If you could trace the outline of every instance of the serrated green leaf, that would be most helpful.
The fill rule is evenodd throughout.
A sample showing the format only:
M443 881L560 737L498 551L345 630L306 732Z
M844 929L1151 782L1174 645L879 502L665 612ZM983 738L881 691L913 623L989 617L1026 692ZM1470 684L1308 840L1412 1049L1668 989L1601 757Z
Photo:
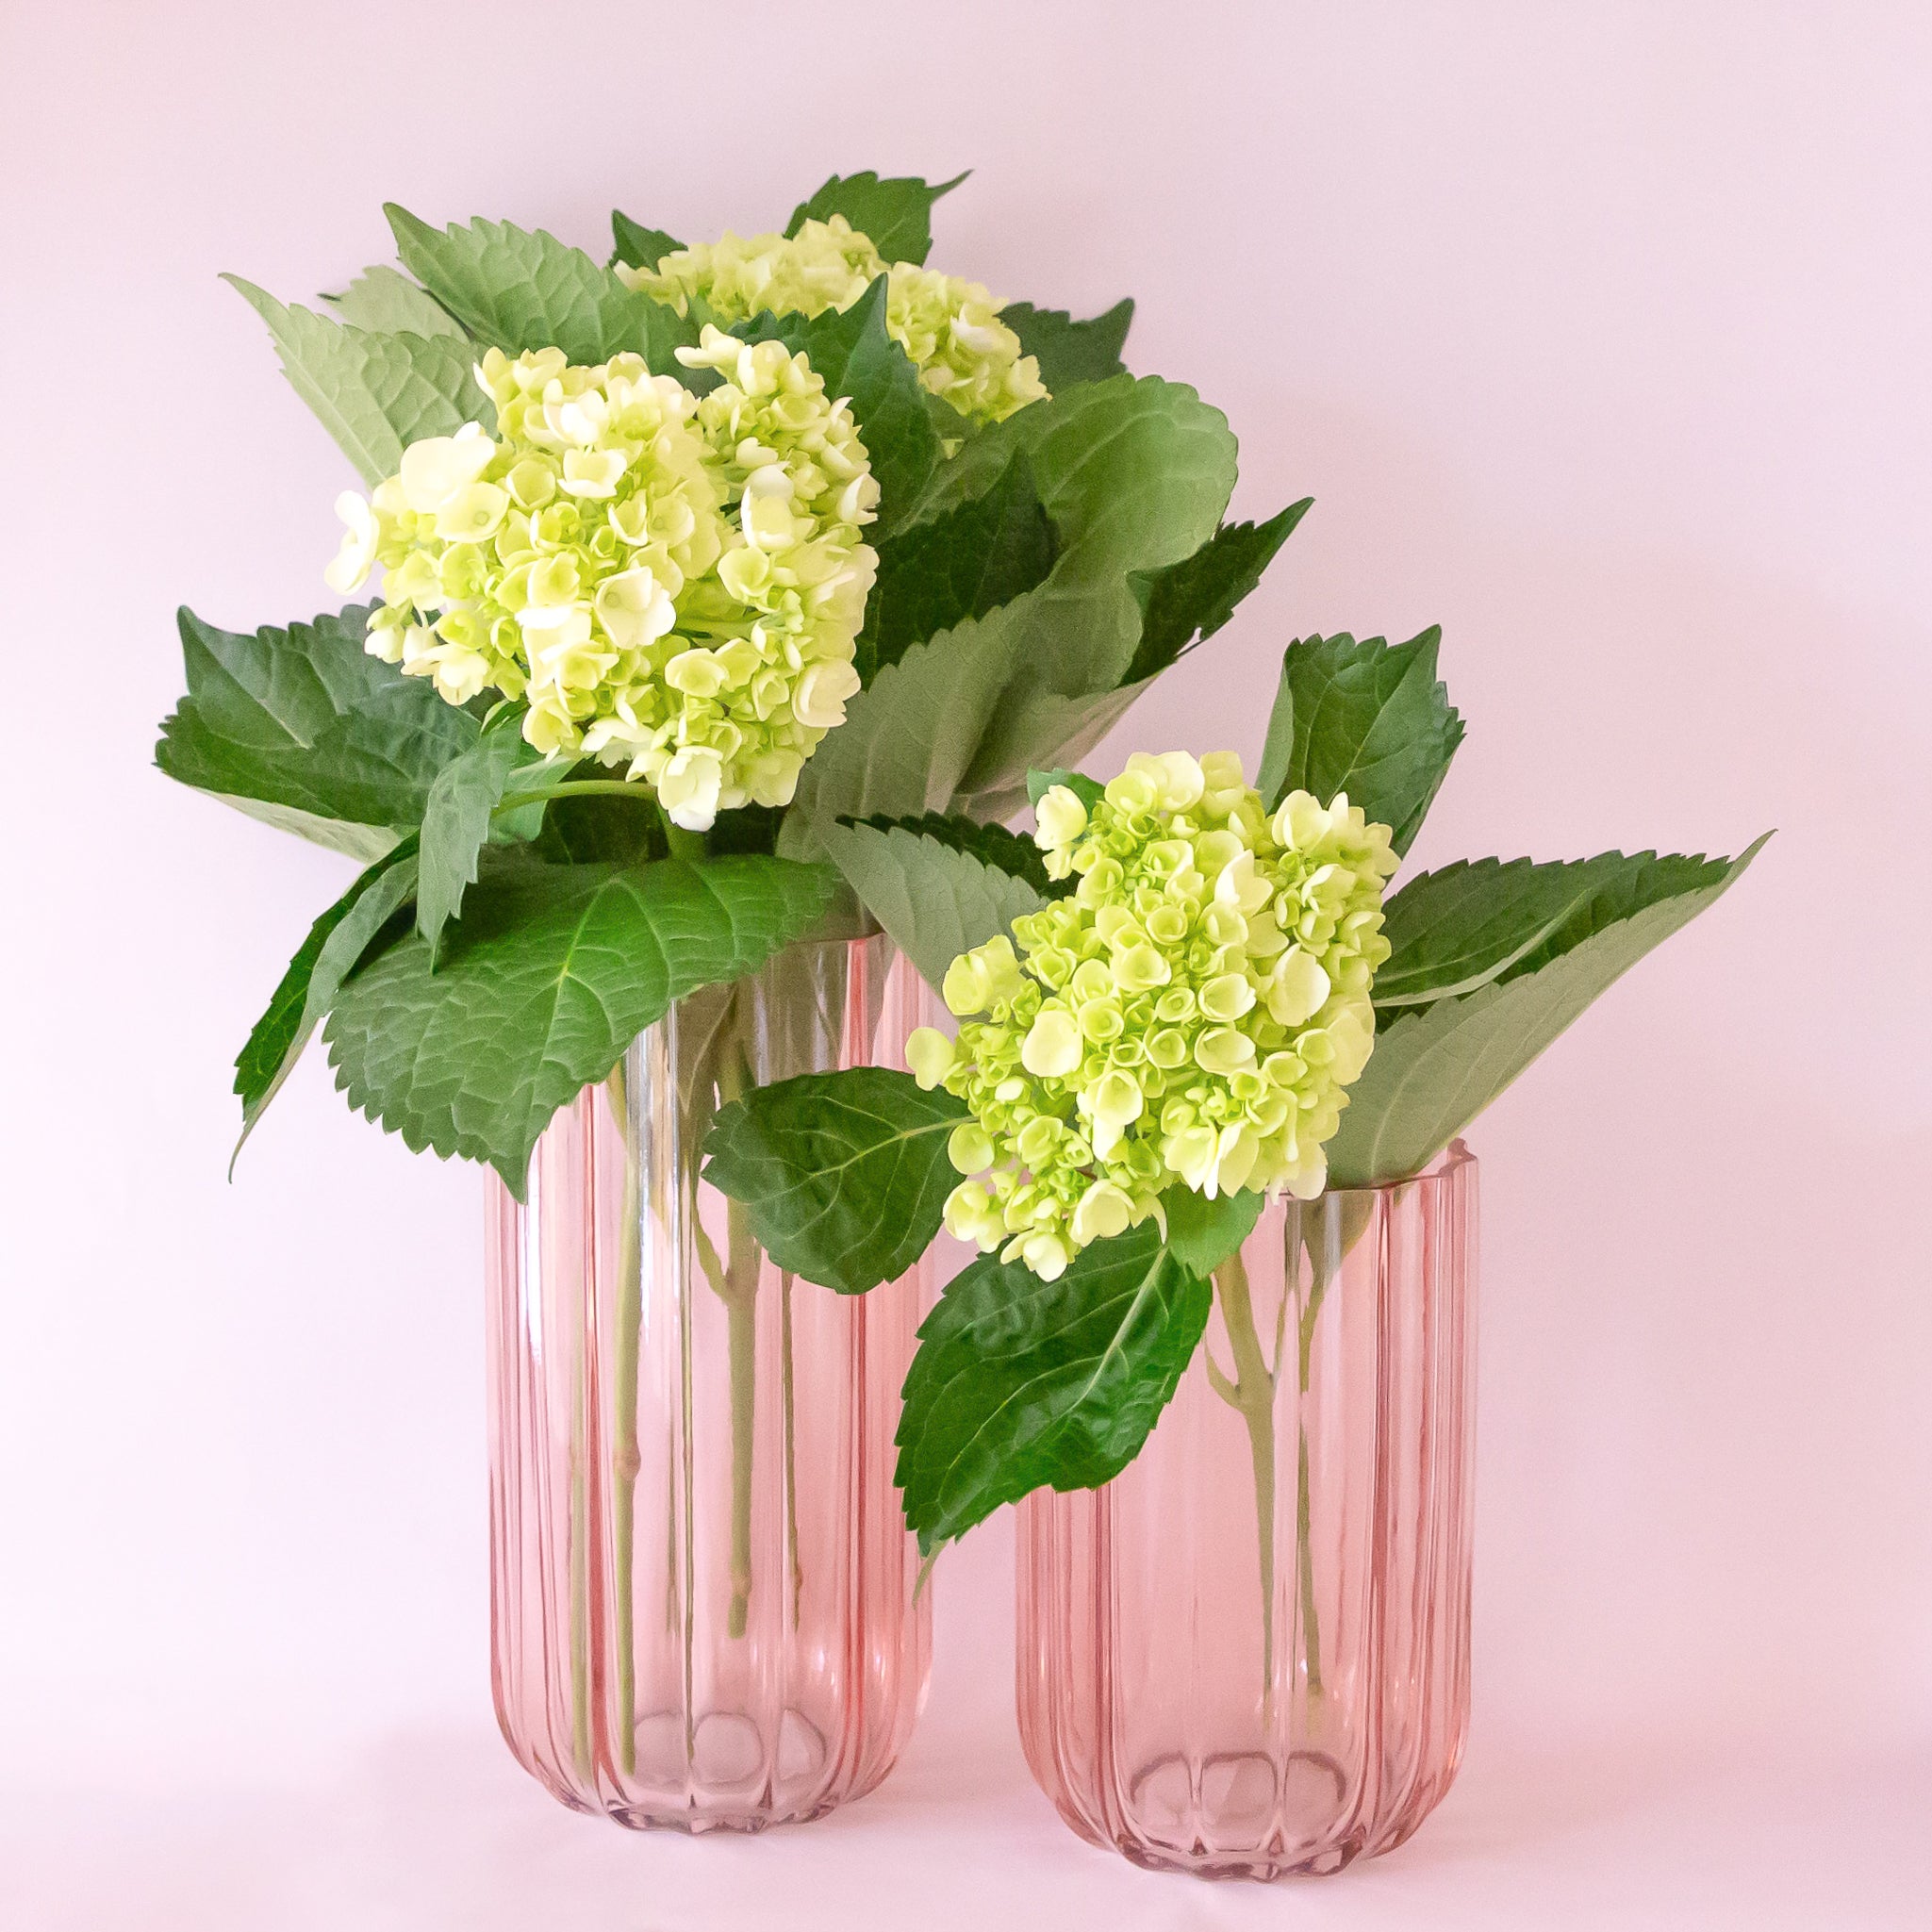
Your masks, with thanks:
M1046 1485L1061 1491L1099 1486L1116 1476L1140 1450L1199 1343L1210 1312L1211 1289L1176 1261L1151 1223L1087 1247L1058 1280L1048 1283L1022 1266L983 1256L954 1279L925 1323L905 1387L897 1476L907 1520L927 1553L984 1519L994 1509Z
M805 768L780 848L798 857L817 855L817 827L845 817L909 816L979 800L978 817L998 816L983 800L1016 796L1029 768L1076 760L1136 694L1117 688L1139 637L1140 612L1127 577L1191 555L1217 528L1234 480L1235 443L1223 417L1180 385L1124 377L1031 406L989 429L938 474L916 513L923 523L990 489L1020 449L1058 537L1061 550L1046 581L992 610L911 647L850 702L846 725L827 738Z
M1070 896L1077 883L1072 879L1053 881L1046 870L1045 854L1031 835L1014 833L1002 824L982 822L961 815L926 814L899 819L881 817L858 822L882 832L900 830L974 857L984 864L1025 882L1045 900Z
M1507 972L1474 990L1397 1017L1378 1035L1367 1067L1351 1090L1339 1131L1327 1148L1331 1188L1379 1185L1419 1172L1525 1070L1585 1009L1639 959L1716 900L1743 871L1765 841L1761 838L1735 860L1658 859L1646 853L1608 890L1601 891Z
M546 233L481 220L438 231L392 203L386 206L404 265L474 338L512 355L555 345L573 364L598 364L621 352L640 355L653 373L685 377L674 351L698 342L699 322L626 287L614 272Z
M1213 1200L1179 1183L1164 1191L1161 1203L1166 1220L1166 1247L1185 1269L1204 1280L1242 1246L1253 1230L1264 1202L1264 1195L1254 1191L1222 1194Z
M1009 303L1000 312L1000 319L1017 335L1024 353L1035 356L1045 387L1054 395L1077 384L1102 381L1124 372L1122 354L1134 311L1134 302L1129 297L1099 316L1076 322L1067 311L1040 309L1024 303Z
M665 256L682 250L685 245L664 231L648 227L634 222L620 211L613 210L614 251L611 259L612 266L620 263L630 268L654 270Z
M1379 636L1358 641L1346 634L1296 640L1287 648L1256 784L1271 807L1289 790L1303 789L1326 803L1344 791L1370 820L1390 826L1396 853L1407 853L1463 737L1463 723L1436 675L1440 628L1432 627L1403 645L1390 645Z
M439 771L430 788L421 823L416 927L428 943L433 962L444 925L458 913L466 889L477 877L479 853L490 836L492 816L519 768L539 761L541 756L521 735L522 712L506 707L492 719L476 743Z
M369 606L352 606L306 624L235 635L205 623L185 607L178 613L189 692L163 728L155 761L167 775L250 811L314 837L311 821L411 831L420 823L436 774L476 741L479 725L468 711L444 703L427 679L409 678L362 649Z
M1013 919L1039 909L1047 900L1028 881L966 851L902 828L884 830L869 822L845 822L825 829L825 848L861 902L935 990L958 954L1011 928Z
M1226 524L1195 554L1160 571L1137 576L1132 580L1144 612L1140 642L1123 683L1139 683L1166 669L1197 642L1212 636L1231 619L1234 609L1257 586L1265 569L1313 503L1307 497L1263 523Z
M896 663L909 647L969 618L978 618L1043 581L1052 567L1057 548L1053 528L1040 502L1025 454L1017 451L989 491L878 544L878 571L858 641L858 669L867 684L883 665Z
M473 379L474 350L461 336L367 333L297 306L286 306L251 283L232 274L224 277L267 322L288 378L371 487L397 471L405 445L421 438L450 435L471 420L494 430L495 407Z
M230 1170L261 1115L288 1078L341 986L390 919L407 903L417 882L414 835L363 872L341 898L315 921L238 1057L235 1090L243 1102L243 1130L231 1158Z
M1061 784L1073 791L1089 812L1104 796L1104 784L1076 770L1055 768L1029 771L1027 778L1027 797L1030 803L1036 808L1048 790Z
M965 1105L942 1089L925 1093L908 1074L876 1066L808 1075L760 1087L719 1110L705 1142L707 1181L747 1207L753 1234L776 1265L839 1293L858 1294L902 1275L919 1258L938 1231L945 1200L960 1179L947 1158L947 1136L967 1116Z
M424 289L389 265L369 267L341 292L323 296L339 321L362 331L380 333L407 333L424 337L449 336L467 341L460 324Z
M934 186L917 177L881 177L870 170L849 176L833 176L796 208L784 233L795 237L806 220L829 221L834 214L842 215L852 228L868 237L883 261L924 264L931 248L931 212L933 203L967 178L967 171Z
M493 847L432 972L428 945L414 933L372 960L344 985L326 1024L331 1062L351 1104L403 1136L408 1147L489 1162L520 1199L532 1148L556 1109L609 1072L631 1040L685 995L705 984L737 979L810 929L832 904L838 883L833 869L751 856L625 867L550 866Z
M887 279L881 274L850 307L814 315L758 313L734 330L749 341L779 339L795 354L803 351L832 397L848 397L880 491L877 530L883 537L896 529L918 496L939 458L939 439L927 412L918 372L902 349L886 332Z
M1373 999L1378 1009L1403 1009L1474 991L1492 981L1533 968L1583 937L1657 898L1707 883L1709 861L1691 858L1610 852L1583 861L1540 864L1529 860L1461 862L1412 879L1386 901L1384 933L1393 951L1374 979ZM1397 1016L1391 1011L1382 1017L1384 1028Z

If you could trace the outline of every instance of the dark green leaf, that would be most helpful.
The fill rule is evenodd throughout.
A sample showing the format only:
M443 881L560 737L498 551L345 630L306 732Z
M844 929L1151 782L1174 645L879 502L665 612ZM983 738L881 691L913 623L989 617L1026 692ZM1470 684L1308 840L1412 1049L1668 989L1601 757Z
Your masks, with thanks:
M1658 898L1708 883L1709 863L1701 859L1610 852L1585 861L1540 864L1529 860L1462 862L1412 879L1386 901L1384 933L1393 954L1376 974L1372 997L1378 1008L1402 1008L1463 995L1494 980L1534 969L1584 937ZM1380 1024L1386 1029L1395 1016L1385 1014Z
M880 489L879 533L887 536L915 502L939 457L938 437L926 411L916 369L885 330L887 282L883 275L846 311L827 310L815 317L759 313L735 330L748 340L779 339L794 353L804 352L832 397L848 397Z
M361 874L343 896L316 920L239 1055L235 1090L243 1102L243 1130L234 1151L237 1158L259 1117L288 1078L343 983L415 890L417 872L414 835Z
M833 868L747 857L614 867L548 865L493 847L432 972L427 944L414 933L375 958L342 987L327 1024L331 1060L352 1104L404 1136L407 1145L489 1162L521 1198L531 1149L554 1112L587 1083L604 1078L633 1038L696 987L740 977L811 928L831 905L838 883Z
M476 743L438 773L430 789L421 824L417 923L434 959L444 924L457 915L467 887L477 878L478 855L490 835L492 814L511 786L517 768L537 761L540 755L521 736L522 711L507 706L497 714Z
M445 336L465 339L461 326L430 294L393 267L380 264L367 269L341 292L324 295L339 320L361 331L386 334L405 333L425 337Z
M1257 586L1265 569L1313 503L1307 497L1263 523L1226 524L1194 555L1157 572L1137 575L1132 581L1144 613L1141 638L1123 684L1137 684L1169 668L1197 642L1212 636L1230 620L1236 606Z
M622 264L630 268L654 270L665 256L683 249L685 244L663 231L639 224L619 211L614 210L612 216L615 244L611 264Z
M1199 1343L1211 1306L1211 1289L1176 1261L1149 1223L1087 1247L1056 1281L1046 1282L1022 1266L983 1256L953 1280L920 1329L920 1344L905 1385L898 1471L907 1521L928 1552L1043 1484L1062 1491L1098 1486L1115 1478L1139 1451Z
M864 824L883 832L900 830L974 857L985 865L1026 882L1043 900L1069 896L1077 881L1052 881L1046 870L1045 855L1032 836L1014 833L1002 825L983 823L963 816L931 813L896 819L882 815L866 820L840 822Z
M847 177L833 176L794 211L784 232L787 237L796 236L807 219L824 222L841 214L851 227L868 238L883 261L924 264L931 247L931 211L933 203L966 179L966 171L941 184L930 185L919 177L882 177L867 170Z
M1255 1226L1265 1197L1254 1190L1220 1195L1213 1201L1184 1185L1170 1186L1161 1197L1167 1226L1166 1242L1169 1250L1189 1272L1205 1280L1243 1245Z
M1078 771L1062 769L1030 771L1027 776L1028 800L1035 808L1049 789L1063 785L1073 791L1090 812L1104 796L1104 784Z
M1067 311L1043 310L1024 303L1008 304L1000 312L1000 319L1018 336L1023 351L1036 358L1044 385L1055 395L1078 384L1103 380L1123 372L1122 353L1135 307L1131 297L1091 320L1075 322Z
M438 231L391 203L386 206L404 264L472 336L509 354L556 346L575 364L597 364L619 353L638 353L654 373L685 377L674 351L698 342L699 323L623 284L613 271L544 232L483 221Z
M828 1074L810 1074L758 1088L719 1111L705 1143L705 1180L746 1206L756 1239L778 1266L839 1293L857 1294L897 1278L913 1265L938 1231L945 1199L960 1179L947 1159L947 1139L967 1110L943 1089L924 1093L909 1074L872 1066Z
M450 435L471 420L494 430L494 405L473 379L474 348L458 334L366 333L298 306L286 306L254 285L233 275L225 277L266 322L289 382L371 487L397 472L404 446L421 438Z
M1764 842L1761 838L1734 861L1640 856L1505 971L1471 992L1400 1015L1378 1033L1369 1064L1351 1090L1340 1129L1327 1149L1331 1187L1379 1185L1420 1171L1552 1043L1590 1004L1637 961L1718 899L1749 864Z
M881 666L898 662L909 646L1004 603L1046 579L1056 555L1055 535L1032 482L1031 466L1023 452L1017 452L988 492L880 543L877 579L867 601L865 624L858 640L858 669L867 684Z
M669 856L663 820L654 794L640 784L636 799L611 794L554 798L546 803L542 824L533 845L537 852L551 863L623 864ZM565 778L609 779L612 771L595 759L586 759L565 773ZM724 850L715 834L711 849Z
M1396 853L1407 852L1446 772L1465 729L1436 673L1440 629L1432 627L1407 643L1393 646L1378 636L1359 642L1346 634L1298 640L1288 646L1256 785L1272 806L1289 790L1305 790L1326 804L1343 791L1371 820L1390 826Z
M964 839L942 840L899 825L845 821L825 829L825 848L867 910L935 990L957 955L1010 929L1015 918L1037 910L1047 901L1028 880L967 849Z
M428 679L410 678L362 649L369 606L353 606L289 628L232 635L204 622L184 607L179 616L189 694L163 726L155 762L170 777L249 808L256 801L311 837L331 821L410 831L420 824L436 774L477 740L478 722L468 711L444 703Z

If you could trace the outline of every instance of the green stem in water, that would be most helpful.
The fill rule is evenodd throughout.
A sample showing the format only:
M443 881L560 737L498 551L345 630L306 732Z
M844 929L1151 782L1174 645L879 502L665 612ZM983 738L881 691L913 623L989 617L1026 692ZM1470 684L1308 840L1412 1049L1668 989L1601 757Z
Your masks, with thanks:
M590 1711L588 1545L589 1527L585 1354L589 1339L579 1323L577 1373L573 1376L570 1471L570 1611L573 1766L579 1778L587 1783L593 1773Z
M1275 1514L1275 1429L1273 1409L1275 1384L1263 1351L1254 1318L1248 1280L1238 1251L1214 1270L1213 1279L1230 1345L1234 1372L1231 1381L1209 1361L1210 1375L1217 1393L1242 1414L1249 1436L1255 1490L1263 1622L1263 1700L1272 1699L1274 1678Z
M612 1461L619 1710L622 1726L619 1742L620 1769L628 1775L636 1770L636 1693L634 1630L634 1548L636 1481L642 1462L636 1430L639 1343L642 1314L640 1151L631 1119L623 1062L619 1061L607 1080L611 1109L622 1138L624 1171L617 1263L616 1346L616 1447Z
M795 1631L799 1627L801 1602L802 1574L798 1527L798 1495L796 1456L796 1425L792 1302L794 1279L789 1271L781 1276L781 1328L784 1485L790 1579L790 1619Z

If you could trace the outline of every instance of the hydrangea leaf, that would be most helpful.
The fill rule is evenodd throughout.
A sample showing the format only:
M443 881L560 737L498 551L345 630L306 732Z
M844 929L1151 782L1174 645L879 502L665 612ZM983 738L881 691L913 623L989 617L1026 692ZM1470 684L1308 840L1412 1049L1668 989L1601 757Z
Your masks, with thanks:
M471 420L494 428L495 407L473 378L474 347L458 335L365 332L298 306L286 306L251 283L230 274L227 279L266 322L289 380L371 487L397 471L405 445L421 438L450 435Z
M366 269L343 291L323 296L341 322L363 331L385 333L404 332L424 337L449 336L467 341L461 326L428 292L390 265L378 265Z
M1025 454L1016 451L989 491L878 544L878 576L867 602L865 626L860 635L858 667L867 683L883 665L896 663L912 645L969 618L979 618L1046 579L1057 553L1053 528L1039 499Z
M445 703L426 679L409 678L362 649L369 606L353 606L305 624L236 635L206 623L185 607L178 614L189 693L163 727L155 760L166 775L313 837L323 824L410 831L420 824L436 774L476 741L479 723L468 711ZM392 834L374 847L343 848L339 836L321 840L369 857L395 844Z
M359 876L347 892L315 921L239 1055L235 1089L243 1103L243 1130L231 1158L230 1170L260 1116L288 1078L344 982L391 918L407 903L417 885L416 843L413 835Z
M1640 855L1507 968L1476 989L1398 1016L1377 1035L1373 1055L1350 1094L1339 1131L1328 1148L1330 1186L1347 1188L1380 1184L1419 1172L1525 1070L1586 1008L1638 960L1719 899L1749 865L1764 842L1761 837L1735 860L1702 860Z
M1405 1009L1465 994L1495 980L1533 969L1597 929L1674 890L1691 890L1709 882L1710 862L1703 858L1609 852L1588 860L1542 864L1528 860L1461 862L1412 879L1386 901L1384 933L1393 953L1376 974L1372 995L1385 1029Z
M1225 524L1193 555L1160 571L1136 576L1133 583L1144 612L1139 645L1123 683L1139 683L1166 669L1197 642L1212 636L1231 619L1234 609L1257 586L1270 562L1313 504L1307 497L1263 522Z
M841 1294L858 1294L899 1277L916 1262L939 1230L945 1199L959 1181L947 1157L947 1138L966 1115L963 1104L942 1089L925 1093L906 1072L863 1066L836 1073L806 1075L757 1088L718 1111L705 1142L707 1181L747 1207L754 1236L778 1266Z
M1029 803L1036 807L1048 790L1063 785L1074 792L1090 812L1104 794L1104 784L1076 770L1062 768L1042 770L1030 770L1027 779L1027 796Z
M785 237L795 237L807 220L829 221L833 215L842 215L852 228L868 237L883 261L924 264L931 248L931 213L933 203L967 179L967 171L934 186L918 177L882 177L869 170L850 176L832 176L806 201L798 206L784 230Z
M1045 1281L1021 1265L983 1256L954 1279L925 1323L904 1391L897 1477L908 1523L928 1554L1008 1503L1046 1485L1061 1491L1100 1486L1117 1475L1140 1450L1200 1342L1211 1306L1211 1287L1181 1264L1149 1224L1088 1247L1055 1281Z
M957 955L1010 928L1014 919L1039 909L1047 900L1029 881L973 853L900 825L884 829L877 823L847 822L825 829L825 849L862 903L932 986L936 989Z
M1000 312L1000 318L1019 339L1024 352L1036 358L1044 385L1054 395L1077 384L1102 381L1124 372L1122 354L1134 311L1134 301L1128 297L1099 316L1077 322L1067 311L1037 308L1028 303L1009 303Z
M922 524L990 490L1021 450L1059 540L1059 553L1045 582L908 650L849 703L847 724L830 735L805 768L781 847L803 857L815 851L816 827L842 817L908 816L1017 790L1029 768L1080 757L1136 695L1117 688L1139 637L1141 616L1128 576L1191 556L1218 528L1234 479L1236 445L1224 418L1182 386L1125 376L1029 406L983 433L937 473L915 513Z
M966 816L933 813L901 818L881 817L858 822L879 831L901 830L967 854L1029 883L1044 899L1068 896L1074 889L1075 880L1052 881L1046 868L1045 855L1031 834L1016 834L999 823L982 822Z
M493 847L432 972L428 944L413 933L363 966L338 995L325 1030L333 1066L351 1104L402 1136L410 1148L488 1162L522 1198L531 1149L554 1113L587 1083L604 1078L632 1040L688 992L746 974L814 926L832 903L839 882L832 868L751 857L619 866L550 866Z
M572 364L596 365L621 352L640 355L654 373L685 376L673 352L698 342L699 322L625 286L613 271L547 233L481 220L438 231L392 203L386 206L404 265L474 338L509 355L553 346L561 349Z
M1342 791L1374 821L1391 826L1395 852L1407 853L1463 736L1464 726L1437 676L1438 626L1401 645L1391 645L1379 636L1358 641L1346 634L1296 640L1287 650L1255 785L1271 806L1294 788L1308 791L1326 803Z
M1240 1248L1254 1228L1265 1199L1262 1193L1251 1191L1219 1195L1213 1200L1183 1185L1170 1186L1162 1196L1168 1249L1188 1271L1204 1280Z
M493 813L510 786L514 772L541 756L521 737L522 711L506 706L497 713L477 741L438 773L427 796L421 832L420 884L417 896L417 929L428 943L434 960L443 927L458 914L466 889L477 879L479 854L490 836Z
M655 269L664 256L680 250L685 245L664 231L648 227L634 222L620 211L614 210L612 216L615 247L610 264L620 264L635 269Z
M793 353L805 352L815 372L823 377L829 397L848 397L881 492L877 531L882 537L894 530L919 494L939 458L939 438L927 412L917 370L886 330L887 279L881 274L848 310L826 310L817 316L757 314L734 331L749 340L781 339Z

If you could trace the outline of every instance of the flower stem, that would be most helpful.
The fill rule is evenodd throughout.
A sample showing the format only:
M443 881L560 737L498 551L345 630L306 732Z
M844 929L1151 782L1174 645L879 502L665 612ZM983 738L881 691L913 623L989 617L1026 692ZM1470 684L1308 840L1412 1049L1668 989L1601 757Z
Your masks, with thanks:
M1231 1381L1215 1372L1213 1377L1218 1394L1243 1415L1249 1437L1255 1491L1263 1625L1263 1668L1264 1702L1272 1699L1274 1676L1275 1528L1275 1428L1273 1410L1275 1383L1263 1355L1254 1319L1249 1283L1238 1250L1214 1271L1213 1278L1232 1357L1234 1375Z
M621 1730L619 1742L619 1767L627 1775L636 1770L636 1690L634 1631L634 1549L636 1481L641 1466L636 1423L639 1345L642 1314L640 1152L630 1114L624 1066L620 1060L608 1078L609 1101L623 1143L624 1171L618 1248L616 1293L616 1449L613 1458L613 1493L618 1693Z

